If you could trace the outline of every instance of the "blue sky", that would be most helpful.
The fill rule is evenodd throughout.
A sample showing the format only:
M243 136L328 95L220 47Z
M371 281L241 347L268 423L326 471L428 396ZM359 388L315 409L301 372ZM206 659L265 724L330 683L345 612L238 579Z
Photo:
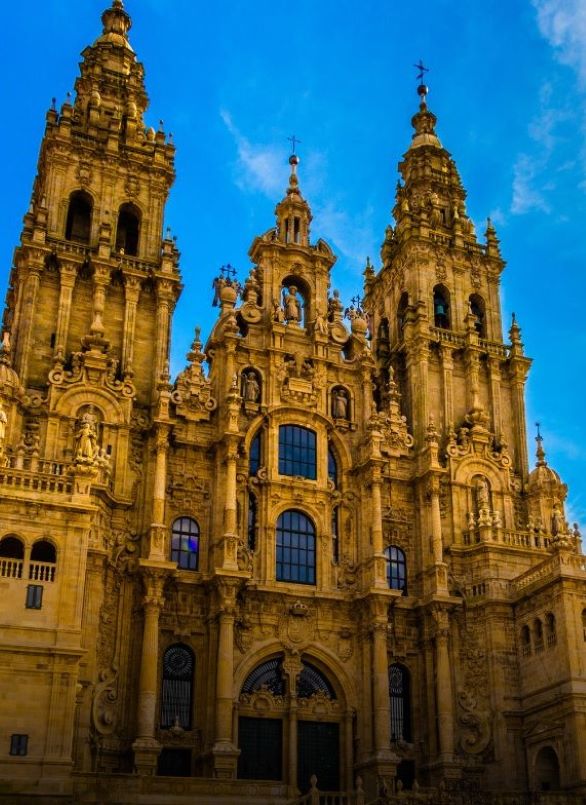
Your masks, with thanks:
M180 371L197 323L207 335L218 310L211 306L211 282L221 264L231 262L244 277L250 264L246 253L254 236L267 230L287 182L288 135L300 137L300 184L314 211L313 237L323 236L339 255L332 279L345 301L361 289L361 274L367 254L376 264L385 226L389 223L399 160L411 138L410 118L417 106L414 63L421 57L431 67L429 105L438 117L438 135L455 159L468 192L468 210L482 233L487 214L494 218L507 266L503 279L504 321L516 311L527 352L534 360L527 391L529 437L540 419L549 462L570 486L569 516L586 525L585 329L583 322L586 288L586 0L421 0L417 4L387 0L253 0L247 3L234 0L127 0L126 6L134 21L130 39L144 67L151 104L147 123L156 127L162 117L177 146L177 179L167 210L167 223L178 238L185 289L175 317L172 370ZM0 58L4 123L0 129L2 153L14 156L3 163L5 191L0 198L0 269L3 289L28 204L46 110L53 95L60 105L73 87L81 50L98 36L105 0L31 0L10 6Z

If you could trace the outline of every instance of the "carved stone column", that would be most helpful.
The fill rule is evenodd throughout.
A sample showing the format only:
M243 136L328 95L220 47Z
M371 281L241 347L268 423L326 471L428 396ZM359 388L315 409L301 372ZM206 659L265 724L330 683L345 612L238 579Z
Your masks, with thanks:
M370 486L371 498L371 511L370 513L372 525L373 577L373 582L374 586L386 589L388 585L386 578L386 562L383 552L382 498L382 471L380 466L373 466L371 469L371 482Z
M155 736L155 729L159 659L158 650L159 616L164 601L163 590L168 571L142 563L142 575L145 592L143 599L144 620L138 693L137 720L137 737L132 746L134 753L134 763L138 774L154 774L161 747Z
M23 291L23 301L20 316L20 336L17 342L15 360L15 369L19 375L22 385L26 386L27 377L28 359L32 337L33 316L36 305L36 301L40 284L40 277L43 265L34 263L29 268Z
M238 581L228 578L218 580L216 586L218 601L218 635L216 673L215 732L215 741L212 751L214 777L231 779L236 778L237 762L240 752L233 742L232 727L233 723L232 714L233 709L234 627Z
M157 304L155 353L153 365L153 379L155 386L166 366L168 360L169 344L170 320L175 301L175 283L167 279L159 279L157 283Z
M64 358L66 351L73 292L77 274L77 264L75 263L62 260L60 267L60 294L58 306L57 319L55 335L55 354L61 351Z
M433 613L435 628L436 695L439 742L439 761L446 763L452 763L454 755L454 706L450 659L449 652L449 613L444 609L438 606Z
M372 634L372 665L371 669L372 687L372 702L374 745L370 760L365 765L364 772L372 779L384 782L391 791L395 775L398 759L391 749L391 723L388 666L387 636L388 632L388 598L380 596L370 599L371 630Z
M453 422L454 418L453 405L453 363L452 350L446 345L442 343L440 351L442 370L442 382L444 417L443 423L445 428L449 427Z
M125 310L122 352L121 358L122 372L133 374L134 347L136 320L136 315L141 284L140 278L129 275L125 277Z
M108 266L101 266L96 268L94 275L93 312L93 318L90 330L91 336L104 337L104 326L102 317L104 312L106 293L106 288L110 280L110 271Z
M149 559L162 561L166 559L165 548L165 535L166 531L165 516L165 505L167 474L167 456L169 445L168 441L170 426L165 423L157 423L155 437L155 465L153 491L152 518L149 532L150 536Z
M492 413L493 432L496 434L497 438L501 436L503 430L502 425L501 400L500 393L501 381L500 364L500 360L490 355L488 363L490 386L490 394Z
M303 666L298 655L287 656L283 664L283 670L288 679L289 685L289 711L288 734L288 769L286 777L288 781L288 790L289 796L294 797L298 795L297 779L298 773L298 743L297 739L298 719L297 684L297 680L303 668Z
M441 523L440 494L440 478L433 476L429 479L427 492L430 505L431 515L432 543L432 551L434 564L439 564L443 562L442 528Z

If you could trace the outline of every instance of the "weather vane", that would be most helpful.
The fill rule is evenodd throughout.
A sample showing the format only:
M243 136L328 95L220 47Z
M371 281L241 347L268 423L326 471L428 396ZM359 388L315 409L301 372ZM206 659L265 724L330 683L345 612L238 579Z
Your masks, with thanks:
M295 155L296 146L301 143L301 140L299 139L294 135L291 135L293 136L287 138L290 143L291 141L291 155Z
M537 439L541 439L540 426L540 422L535 422L535 425L537 429Z
M228 263L229 264L223 265L220 269L220 273L226 278L230 279L236 276L236 269Z
M421 59L420 59L418 64L415 64L414 67L418 70L417 79L421 85L423 82L426 72L429 72L429 68L425 67Z

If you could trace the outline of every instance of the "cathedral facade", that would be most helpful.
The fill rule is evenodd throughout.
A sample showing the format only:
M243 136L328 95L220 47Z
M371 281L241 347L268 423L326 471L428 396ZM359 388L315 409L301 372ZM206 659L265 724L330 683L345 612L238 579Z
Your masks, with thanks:
M379 269L366 262L363 297L346 306L332 288L335 255L325 240L310 237L311 210L300 189L299 158L291 155L289 183L271 226L250 245L251 271L241 286L227 266L214 281L217 322L205 342L197 330L183 371L174 379L169 374L170 323L181 288L178 248L162 234L165 203L174 179L174 145L162 130L145 129L144 71L129 43L130 18L119 0L102 15L103 33L83 54L74 100L48 111L32 198L15 255L6 302L0 362L0 793L2 802L188 803L276 803L321 802L319 791L338 792L336 802L526 802L537 791L544 802L583 802L586 795L586 566L577 529L565 520L566 486L548 465L539 433L534 467L527 450L524 386L530 366L515 319L503 341L499 286L504 264L491 221L481 241L466 211L465 194L455 163L438 138L423 85L411 142L400 164L393 225L385 231Z

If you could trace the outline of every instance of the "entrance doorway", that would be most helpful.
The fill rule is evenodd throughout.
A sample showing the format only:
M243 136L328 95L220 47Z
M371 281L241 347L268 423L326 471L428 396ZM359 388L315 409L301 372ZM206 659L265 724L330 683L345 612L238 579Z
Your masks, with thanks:
M299 721L297 725L298 745L298 777L297 784L300 791L305 794L309 789L311 776L315 774L318 788L322 791L340 791L339 734L339 727L338 723Z

